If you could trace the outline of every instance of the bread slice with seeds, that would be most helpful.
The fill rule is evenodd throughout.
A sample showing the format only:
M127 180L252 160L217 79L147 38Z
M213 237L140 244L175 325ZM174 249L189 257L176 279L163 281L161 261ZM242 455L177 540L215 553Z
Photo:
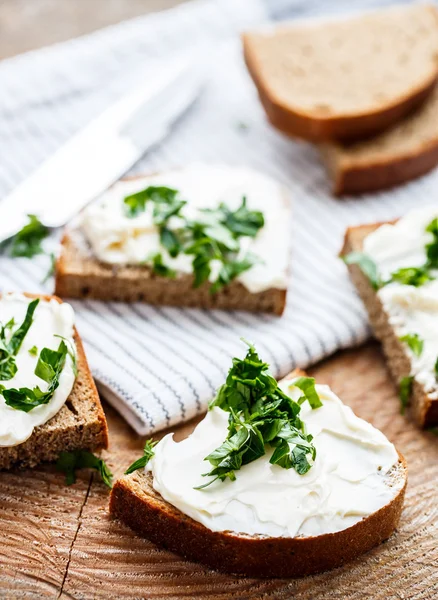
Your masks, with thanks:
M110 512L138 533L155 543L190 560L196 561L221 571L255 577L299 577L334 568L354 559L391 536L397 526L401 513L407 481L407 467L404 458L399 454L399 460L387 474L387 485L395 487L392 500L378 510L343 530L314 536L282 537L243 534L230 531L214 531L185 514L168 502L154 489L152 475L141 470L124 476L115 483L110 497ZM294 371L289 378L306 375L299 371Z
M88 365L80 337L75 328L74 337L77 354L77 361L78 373L72 390L66 402L55 416L45 423L35 428L31 436L23 443L8 447L0 447L0 469L9 469L13 467L33 467L42 462L56 460L62 451L71 451L80 449L94 451L108 447L108 428L97 390ZM31 294L25 294L30 298L40 297L45 300L55 299L61 303L61 299L51 296L38 296Z
M397 385L399 385L402 379L411 373L411 360L408 354L406 345L399 338L390 322L390 317L386 311L376 291L372 286L366 276L357 264L349 264L348 269L352 281L367 310L370 322L376 337L381 343L388 367ZM408 411L419 427L427 428L438 424L438 399L430 398L424 387L418 380L413 378L411 394ZM346 231L344 243L341 253L342 257L351 252L361 252L365 238L385 223L373 224L351 227Z
M437 10L433 5L416 4L386 8L361 15L335 20L296 23L243 34L244 57L269 120L276 127L287 134L315 141L335 139L349 140L363 138L382 131L398 121L423 102L431 92L438 77L438 27Z

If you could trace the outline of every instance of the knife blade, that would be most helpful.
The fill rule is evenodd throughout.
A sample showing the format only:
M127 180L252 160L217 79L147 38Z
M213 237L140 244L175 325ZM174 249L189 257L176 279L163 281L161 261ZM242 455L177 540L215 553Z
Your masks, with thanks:
M105 190L130 169L135 162L149 149L165 138L172 126L194 101L200 92L204 78L204 63L193 61L193 57L182 57L154 75L153 80L146 81L105 110L102 114L72 137L5 198L0 201L0 243L16 234L26 224L28 214L35 214L47 227L59 227L65 224L83 207Z

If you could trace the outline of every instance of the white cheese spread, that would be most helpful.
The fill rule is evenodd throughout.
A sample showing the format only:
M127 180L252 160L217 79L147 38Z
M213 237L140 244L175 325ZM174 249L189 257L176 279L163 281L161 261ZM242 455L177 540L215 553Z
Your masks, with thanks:
M181 211L186 217L194 217L199 214L199 209L217 208L222 201L232 210L238 209L242 201L242 197L246 196L248 209L262 211L266 222L255 238L245 237L239 238L242 258L248 251L256 255L262 260L236 278L253 294L270 288L285 289L288 283L288 271L290 240L290 208L284 191L278 183L266 176L247 168L194 164L183 169L129 181L120 181L87 208L83 213L80 226L96 257L103 262L113 264L145 264L151 255L161 251L165 265L181 274L191 274L193 257L185 254L172 258L160 244L157 228L153 223L151 202L146 204L146 210L131 219L125 215L124 198L150 186L166 186L180 191L179 197L188 202ZM218 276L213 268L211 278Z
M438 354L438 278L417 287L394 282L387 284L378 291L378 295L389 318L390 323L399 337L409 334L417 334L423 341L423 349L420 356L415 355L406 344L406 350L411 362L411 373L419 383L423 384L426 392L433 399L438 398L438 387L434 369ZM425 231L427 226L438 214L438 206L432 205L410 212L393 224L385 224L366 237L363 244L363 252L375 262L381 279L388 279L391 273L403 267L418 267L426 263L426 253L425 246L433 240L432 234ZM438 277L438 271L432 271L432 275Z
M188 438L178 443L173 440L172 434L165 436L155 447L155 454L146 467L153 474L153 487L167 501L192 518L214 531L230 531L243 534L279 537L314 536L342 530L354 524L387 504L396 494L403 484L402 479L392 478L387 475L398 462L398 455L394 447L381 432L355 415L327 386L317 384L316 389L324 406L312 410L307 402L302 404L300 417L314 438L313 442L317 452L313 467L304 475L299 475L293 468L287 469L269 463L271 449L262 457L236 471L236 481L217 481L201 491L193 488L207 482L201 475L209 471L211 465L203 459L224 441L227 435L228 413L217 407L211 410ZM296 401L303 393L288 380L283 380L279 386Z
M61 339L54 334L65 337L67 344L74 348L73 332L74 314L72 307L66 303L60 303L53 299L49 301L41 299L36 308L32 324L25 337L15 359L17 371L13 378L5 381L0 380L0 384L6 388L33 388L38 385L42 391L46 391L48 384L34 374L40 352L43 348L58 349ZM65 402L71 392L75 379L72 358L68 355L59 378L59 385L50 401L46 404L38 406L27 412L10 407L5 402L4 396L0 394L0 447L7 447L20 444L29 438L36 426L44 424L58 412ZM0 321L3 326L13 318L16 328L23 322L30 299L21 294L15 293L3 294L0 299ZM37 352L29 352L35 345Z

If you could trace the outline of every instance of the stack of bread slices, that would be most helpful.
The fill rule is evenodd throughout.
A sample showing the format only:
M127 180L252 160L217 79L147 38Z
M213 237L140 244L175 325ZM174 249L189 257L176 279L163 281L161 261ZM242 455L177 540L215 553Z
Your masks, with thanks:
M316 142L333 183L333 192L337 195L374 191L397 185L422 175L438 165L438 10L433 5L414 4L386 8L364 14L336 20L322 20L296 23L243 34L244 57L269 120L277 128L289 135Z

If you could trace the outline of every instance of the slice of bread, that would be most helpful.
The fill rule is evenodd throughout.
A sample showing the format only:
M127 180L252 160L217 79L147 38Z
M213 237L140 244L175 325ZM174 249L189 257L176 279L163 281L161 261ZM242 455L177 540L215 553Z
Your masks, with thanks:
M376 337L381 343L388 367L396 383L399 384L402 378L409 375L411 370L411 362L406 350L406 345L400 341L389 320L389 316L385 310L378 295L358 265L352 263L348 268L351 278L368 312L370 322ZM430 398L421 383L414 379L408 411L416 423L424 429L438 424L438 400ZM353 251L362 251L363 243L365 238L384 223L374 224L352 227L346 231L341 257Z
M236 279L213 295L210 291L208 282L197 288L193 288L193 275L181 275L174 279L157 276L148 265L119 266L102 263L93 256L82 233L77 229L71 229L63 235L61 252L56 265L55 291L58 296L65 298L89 298L107 301L142 302L157 305L165 305L211 309L244 310L254 312L266 312L281 316L286 304L286 290L273 288L257 293L252 293Z
M152 475L137 471L118 480L113 487L110 500L110 513L120 519L134 530L160 546L220 571L255 577L299 577L334 568L352 560L388 538L394 531L400 518L407 480L407 467L404 458L399 454L399 462L388 475L388 485L396 484L399 489L390 502L374 513L342 531L311 537L280 537L256 536L225 531L213 531L189 517L167 502L152 488ZM295 371L288 377L296 377L300 372Z
M435 88L431 95L420 108L385 132L368 140L351 144L326 143L319 146L329 174L333 181L333 191L334 195L354 194L383 189L397 185L425 174L438 165L438 87Z
M399 120L424 101L431 91L438 76L438 20L436 7L416 4L388 8L340 20L297 23L268 30L246 33L243 37L244 58L257 88L268 118L275 127L290 135L317 141L332 139L359 139L381 131Z
M9 469L13 467L33 467L39 463L56 460L62 451L69 451L80 449L94 451L108 447L108 428L97 390L87 362L80 337L75 328L74 337L77 353L78 374L71 392L66 402L57 414L44 424L35 428L31 436L21 444L9 447L0 447L0 469ZM47 301L54 296L39 296ZM33 298L38 296L27 293L26 296ZM60 298L54 298L60 302Z

